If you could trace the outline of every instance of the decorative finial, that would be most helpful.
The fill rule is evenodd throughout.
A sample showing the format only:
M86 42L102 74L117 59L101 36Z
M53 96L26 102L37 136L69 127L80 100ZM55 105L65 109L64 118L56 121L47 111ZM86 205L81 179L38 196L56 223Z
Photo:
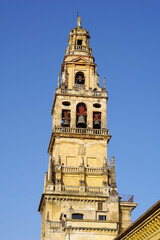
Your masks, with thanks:
M52 171L53 173L52 164L52 155L50 154L49 160L48 173L48 181L51 182L52 182L52 176L53 178Z
M78 14L78 8L77 10L77 26L81 27L81 18Z
M97 66L95 66L95 72L97 75Z
M103 78L103 89L105 89L105 75Z
M104 159L104 165L107 165L107 162L105 156Z
M110 168L110 159L108 159L107 166L108 164L108 168Z
M60 86L60 73L58 73L58 89Z
M116 183L116 179L115 168L115 161L114 157L112 157L112 161L111 170L111 186L112 188L116 188L117 187Z

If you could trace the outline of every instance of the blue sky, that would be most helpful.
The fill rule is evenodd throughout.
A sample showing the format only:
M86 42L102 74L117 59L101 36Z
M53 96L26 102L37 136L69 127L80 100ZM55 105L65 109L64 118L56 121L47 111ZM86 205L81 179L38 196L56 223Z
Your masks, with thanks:
M37 211L43 187L44 174L48 167L48 157L47 150L51 133L51 109L57 82L57 76L60 71L66 47L70 29L76 26L77 6L82 20L82 26L89 30L91 38L90 42L98 69L101 86L103 77L106 76L106 86L109 94L108 109L108 126L112 138L108 146L108 157L115 156L116 166L116 171L118 190L120 194L135 194L135 201L139 203L132 215L132 221L138 217L159 199L160 139L160 113L159 109L160 101L160 4L160 0L91 0L82 1L70 0L66 1L42 0L0 0L0 7L0 113L1 118L0 131L0 167L1 171L0 178L1 198L0 203L0 219L1 239L6 240L12 239L19 240L31 240L40 239L41 216Z

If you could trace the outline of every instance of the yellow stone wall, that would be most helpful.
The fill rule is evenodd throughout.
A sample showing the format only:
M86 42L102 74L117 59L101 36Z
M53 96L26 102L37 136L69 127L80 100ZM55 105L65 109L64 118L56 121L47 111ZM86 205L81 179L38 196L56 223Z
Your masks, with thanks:
M61 126L62 112L63 109L66 109L71 111L71 122L70 127L76 127L76 107L78 103L83 103L86 105L87 109L87 127L89 128L93 128L93 112L101 112L101 127L102 129L106 129L107 127L107 102L106 98L99 98L95 96L91 97L85 96L85 94L81 96L59 96L59 95L56 97L55 106L53 113L53 120L52 127L53 129L55 125L57 126ZM70 102L70 106L65 106L61 103L65 102L66 101ZM101 105L101 107L100 108L96 108L92 105L96 103L97 103Z
M61 163L67 166L80 166L82 155L84 158L84 166L95 167L103 167L104 157L108 158L107 157L107 144L106 140L87 139L69 138L65 137L67 138L63 138L55 139L55 143L53 149L53 159L57 159L60 154L61 158Z

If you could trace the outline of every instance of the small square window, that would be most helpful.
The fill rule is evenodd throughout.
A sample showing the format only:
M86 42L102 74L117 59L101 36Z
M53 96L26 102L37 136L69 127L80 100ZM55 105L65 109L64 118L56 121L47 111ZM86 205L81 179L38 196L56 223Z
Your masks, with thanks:
M103 210L103 203L102 202L98 202L98 210Z
M103 215L99 215L99 220L106 220L106 216Z
M82 40L77 40L77 45L82 45Z

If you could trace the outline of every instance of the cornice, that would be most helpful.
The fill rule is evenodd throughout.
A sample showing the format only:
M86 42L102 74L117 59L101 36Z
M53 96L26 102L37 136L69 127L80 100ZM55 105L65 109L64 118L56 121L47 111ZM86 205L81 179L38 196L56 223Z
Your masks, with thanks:
M102 140L107 139L107 143L108 143L112 136L108 134L107 135L103 135L99 134L100 135L85 133L80 134L76 133L72 133L66 132L67 133L59 132L52 132L52 134L50 140L48 149L48 153L51 154L52 152L52 148L56 137L71 138L87 139L91 139L98 140L96 139Z
M82 197L82 194L75 195L72 193L65 193L67 194L61 193L57 193L51 194L47 193L43 193L41 197L40 203L39 206L38 211L41 211L41 207L43 203L47 200L48 201L61 201L59 202L64 201L68 201L83 202L87 202L85 203L89 202L92 203L90 202L105 201L107 197L108 198L107 196L97 196L93 195L95 196L89 195L90 196L84 195Z

